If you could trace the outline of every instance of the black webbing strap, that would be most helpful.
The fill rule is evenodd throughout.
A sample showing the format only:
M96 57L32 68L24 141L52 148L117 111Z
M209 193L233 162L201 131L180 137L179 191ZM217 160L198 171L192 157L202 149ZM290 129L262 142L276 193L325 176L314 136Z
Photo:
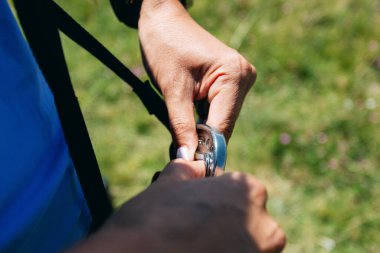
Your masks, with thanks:
M19 19L34 55L49 85L54 96L57 109L69 150L72 159L85 197L92 216L92 223L91 232L100 227L107 218L112 212L112 206L103 185L101 176L92 146L79 105L72 86L65 60L57 26L51 8L50 0L14 0Z
M19 19L34 55L52 91L65 136L74 165L93 219L91 232L100 227L112 211L112 206L103 185L97 162L85 124L70 78L63 52L62 46L59 35L59 29L70 38L89 52L109 68L124 81L129 84L147 109L150 114L154 114L163 124L169 130L169 121L166 106L158 94L153 90L148 81L144 83L140 80L124 65L120 61L55 3L51 0L14 0Z
M135 92L150 114L155 115L158 120L169 130L170 129L167 109L164 102L161 98L150 85L149 81L143 82L137 77L107 49L82 27L60 7L55 3L51 1L51 11L56 19L57 25L60 30L79 45L85 49L105 65L124 81L131 86L134 92Z

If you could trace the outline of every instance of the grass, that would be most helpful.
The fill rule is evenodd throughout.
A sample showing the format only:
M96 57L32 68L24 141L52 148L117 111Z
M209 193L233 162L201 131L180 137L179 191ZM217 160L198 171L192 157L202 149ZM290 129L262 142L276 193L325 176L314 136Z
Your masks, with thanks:
M229 146L227 170L238 170L254 174L268 186L270 196L269 209L282 225L288 236L288 245L285 252L377 252L380 240L380 67L374 63L380 60L380 5L378 1L365 0L359 1L347 0L273 1L257 0L221 1L211 0L207 1L196 1L190 12L194 18L216 36L245 55L258 69L258 80L246 100ZM82 107L102 172L108 177L116 206L148 186L151 176L168 162L167 152L171 137L156 120L148 115L131 90L92 57L64 37L65 50L75 88ZM115 19L107 1L88 0L84 1L59 1L59 3L127 65L137 72L142 72L136 31L126 28Z

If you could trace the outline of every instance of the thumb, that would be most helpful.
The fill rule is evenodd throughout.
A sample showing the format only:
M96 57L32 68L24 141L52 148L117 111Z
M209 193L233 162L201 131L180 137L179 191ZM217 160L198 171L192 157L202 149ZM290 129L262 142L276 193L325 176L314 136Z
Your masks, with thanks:
M159 180L181 180L179 181L193 179L197 178L201 178L205 176L205 169L204 162L202 161L187 161L183 159L176 159L172 161L164 168L164 169L160 175Z
M177 151L177 158L182 158L186 160L192 161L194 159L194 155L197 145L197 137L195 125L194 112L194 106L192 100L192 96L187 96L184 98L177 94L170 94L165 97L165 101L168 109L170 125L173 139L176 145Z

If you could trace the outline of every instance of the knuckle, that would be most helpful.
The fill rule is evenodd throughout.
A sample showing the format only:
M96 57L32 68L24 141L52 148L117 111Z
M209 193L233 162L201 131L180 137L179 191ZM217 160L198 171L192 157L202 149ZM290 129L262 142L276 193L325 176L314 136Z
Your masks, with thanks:
M245 58L241 57L240 64L240 66L241 72L244 77L248 77L255 76L257 75L257 71L255 67L246 60Z
M229 70L233 73L235 73L239 75L245 72L248 68L249 63L238 53L236 51L232 51L230 54L226 55L226 58L228 58L224 61L228 62Z
M263 252L281 252L284 248L286 244L286 236L285 234L278 224L274 220L272 223L267 225L271 228L266 232L265 238L264 236L263 239L259 245L260 251Z
M265 186L260 182L256 182L256 185L255 186L257 195L261 196L265 196L267 195L267 191Z
M244 176L244 174L240 172L234 171L228 174L225 175L227 175L234 180L238 180L239 179L243 176Z
M220 177L218 178L225 180L229 186L236 187L236 186L240 186L240 182L239 182L241 178L242 173L238 172L228 172L230 173L226 173Z
M241 55L235 50L232 50L230 53L225 55L224 62L225 62L227 67L227 71L237 80L236 84L237 86L241 86L245 88L247 88L243 90L247 90L252 87L257 77L257 71L255 67L251 64Z
M265 203L268 197L268 195L267 188L264 186L265 185L253 177L250 178L250 179L253 191L253 198L261 203Z
M275 248L277 252L278 252L282 251L285 247L286 243L287 240L286 235L282 229L280 227L279 230L277 234L278 234L277 237Z
M242 70L241 74L242 76L242 80L244 80L243 85L245 85L247 88L248 89L252 87L256 80L257 76L257 71L255 67L247 61L248 60L243 59L242 66Z
M239 189L244 187L246 180L246 176L245 174L240 172L235 171L233 172L227 173L222 176L223 177L229 182L228 185L232 186Z
M250 87L253 86L253 85L255 82L257 78L257 70L253 65L249 64L251 66L249 67L250 69L248 72L248 78Z
M187 119L183 117L175 117L171 119L171 127L174 132L177 136L180 136L185 134L190 131L192 131L193 127L190 121Z
M272 252L281 252L284 248L286 244L286 236L284 232L276 222L275 222L273 231L272 232L269 239L270 243L268 246L269 251Z
M179 99L183 97L183 86L177 86L173 85L176 83L173 81L172 82L162 87L161 90L163 94L164 98L167 103L174 103L179 102Z
M268 197L267 190L265 186L262 184L260 183L256 185L256 190L255 188L257 198L258 198L262 200L266 201L267 197Z
M231 179L235 181L239 181L239 184L243 186L244 184L252 193L254 198L260 197L262 198L266 198L267 196L267 190L265 186L253 176L252 175L240 172L230 172L232 173L227 173L230 175Z

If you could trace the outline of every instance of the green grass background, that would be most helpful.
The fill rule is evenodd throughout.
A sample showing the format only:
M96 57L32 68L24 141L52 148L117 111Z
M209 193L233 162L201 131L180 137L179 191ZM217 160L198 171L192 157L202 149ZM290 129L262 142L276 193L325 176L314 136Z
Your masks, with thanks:
M227 171L237 170L252 173L267 185L270 197L268 209L280 223L288 235L288 244L285 252L378 252L380 244L380 176L380 2L376 0L317 0L302 1L266 0L252 0L222 1L210 0L206 1L195 1L189 13L203 26L222 41L240 51L258 70L257 82L247 97L228 149ZM63 36L66 57L102 172L110 180L110 187L116 206L147 187L154 172L163 168L168 161L168 148L171 137L155 118L149 116L130 88L88 54ZM58 0L64 8L142 78L147 78L142 69L136 31L127 28L117 21L107 1L95 0L84 0L78 1Z

